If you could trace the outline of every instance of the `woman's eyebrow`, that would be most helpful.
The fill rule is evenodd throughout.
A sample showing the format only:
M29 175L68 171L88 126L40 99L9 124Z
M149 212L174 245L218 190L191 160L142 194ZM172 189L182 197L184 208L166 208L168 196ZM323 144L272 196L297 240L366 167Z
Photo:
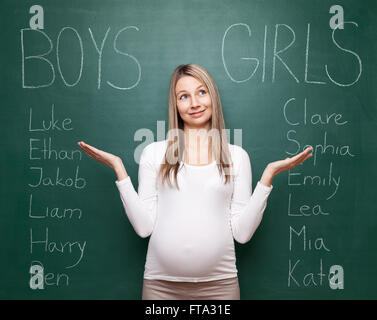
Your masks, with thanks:
M187 90L181 90L175 94L177 95L181 92L185 92ZM200 85L194 90L196 90L201 87L204 87L204 85Z

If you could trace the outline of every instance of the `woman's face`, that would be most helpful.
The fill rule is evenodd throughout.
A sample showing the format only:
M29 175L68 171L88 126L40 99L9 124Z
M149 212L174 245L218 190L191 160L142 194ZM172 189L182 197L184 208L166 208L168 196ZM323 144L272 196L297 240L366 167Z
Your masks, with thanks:
M210 121L212 114L212 101L209 93L205 85L195 78L191 76L184 76L178 80L175 90L178 111L186 127L191 128L205 128L210 129Z

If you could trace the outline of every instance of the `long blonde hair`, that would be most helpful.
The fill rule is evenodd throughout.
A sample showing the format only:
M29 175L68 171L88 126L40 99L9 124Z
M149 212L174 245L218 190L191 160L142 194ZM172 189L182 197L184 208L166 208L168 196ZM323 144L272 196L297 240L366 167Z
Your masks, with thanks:
M228 146L227 138L225 132L225 127L221 103L217 87L213 79L206 69L196 64L185 64L177 66L171 77L169 92L169 117L168 146L158 174L162 176L162 184L166 181L171 188L172 185L170 175L173 170L176 187L179 189L177 178L178 171L183 157L185 146L185 141L183 133L184 127L184 123L178 112L176 95L175 91L178 80L185 76L192 76L202 83L207 89L210 95L212 102L212 108L211 127L210 132L216 134L211 135L212 141L212 149L214 153L220 175L225 174L225 183L230 183L230 176L233 165Z

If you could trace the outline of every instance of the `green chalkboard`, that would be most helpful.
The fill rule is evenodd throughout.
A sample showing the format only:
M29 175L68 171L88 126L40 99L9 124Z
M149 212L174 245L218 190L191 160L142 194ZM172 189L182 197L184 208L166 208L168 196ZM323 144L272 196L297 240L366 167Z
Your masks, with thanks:
M76 143L81 140L121 157L137 189L138 160L135 151L154 141L163 140L167 131L169 79L178 64L195 63L204 66L215 79L222 101L225 122L232 143L241 136L242 146L249 154L252 165L254 187L268 162L291 156L309 144L314 147L313 157L297 168L276 177L262 223L249 243L242 245L235 243L242 299L377 299L377 217L375 180L377 176L377 96L375 88L377 77L377 1L342 1L340 7L328 0L180 1L119 1L39 1L37 11L31 9L35 2L3 0L0 23L1 52L0 101L1 152L0 225L0 299L140 299L148 239L138 238L126 217L115 182L114 172L85 155ZM31 289L30 266L43 266L44 289ZM343 272L343 283L329 281L332 266L336 266L337 280Z

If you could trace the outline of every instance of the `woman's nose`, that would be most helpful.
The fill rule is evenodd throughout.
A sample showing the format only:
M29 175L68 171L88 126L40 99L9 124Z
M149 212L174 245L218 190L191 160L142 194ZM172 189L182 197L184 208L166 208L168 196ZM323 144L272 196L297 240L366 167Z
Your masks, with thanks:
M192 107L196 107L197 105L197 97L196 99L195 95L192 95L191 101Z

